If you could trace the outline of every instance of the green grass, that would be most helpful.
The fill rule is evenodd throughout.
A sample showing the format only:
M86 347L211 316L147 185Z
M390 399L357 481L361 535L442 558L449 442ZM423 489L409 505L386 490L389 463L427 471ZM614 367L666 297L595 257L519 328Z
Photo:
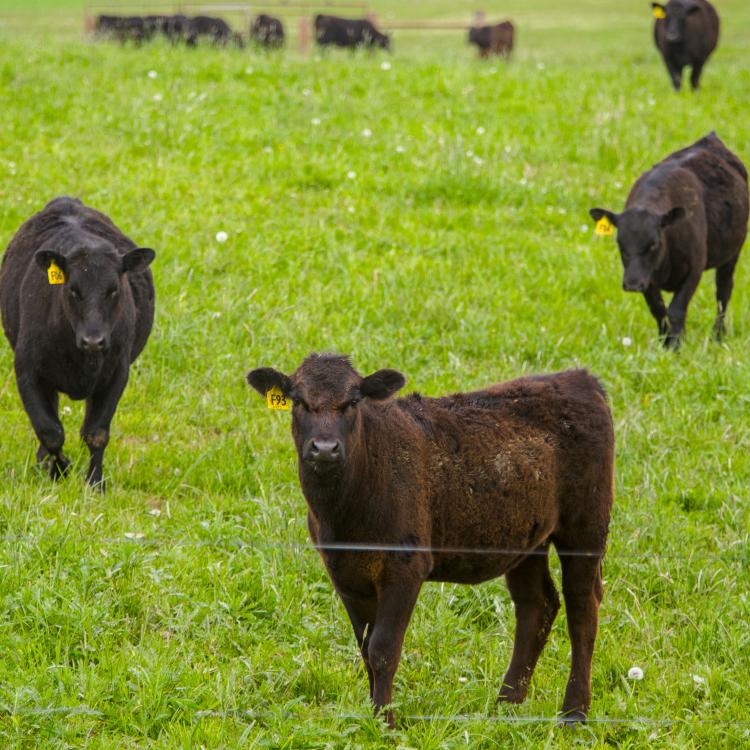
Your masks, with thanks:
M5 244L23 220L57 194L74 194L107 213L139 243L156 248L157 324L120 405L104 465L110 491L104 498L83 488L86 453L77 437L82 405L63 400L73 473L55 486L34 467L34 440L13 383L11 350L0 345L0 534L0 746L9 748L496 747L736 748L750 744L749 507L750 274L740 261L726 344L712 343L713 275L708 273L689 310L687 342L678 357L660 350L645 302L620 290L621 266L614 242L594 239L588 207L622 207L631 181L652 164L714 128L741 156L750 159L747 93L750 83L750 9L744 0L723 0L723 46L706 69L702 93L674 95L652 43L647 3L517 1L495 5L519 23L519 53L511 65L477 62L459 34L397 34L391 70L381 70L382 57L332 53L322 58L152 46L139 50L83 41L77 31L79 2L46 3L54 17L2 0L0 22L0 238ZM459 716L443 722L403 718L394 734L370 717L366 682L346 617L314 552L306 548L305 515L286 413L271 413L243 381L248 368L267 364L291 371L311 349L350 352L362 372L393 366L408 375L409 387L434 396L524 374L584 365L600 376L610 392L618 441L617 488L594 673L592 719L640 719L643 723L595 724L571 734L544 722L508 724L502 718L554 716L562 700L570 652L562 611L523 707L493 705L512 646L512 606L501 580L476 587L426 585L410 628L395 686L400 716ZM426 4L382 1L380 15L427 16ZM465 18L473 6L440 0L431 6L435 16ZM645 669L642 683L626 680L633 664Z

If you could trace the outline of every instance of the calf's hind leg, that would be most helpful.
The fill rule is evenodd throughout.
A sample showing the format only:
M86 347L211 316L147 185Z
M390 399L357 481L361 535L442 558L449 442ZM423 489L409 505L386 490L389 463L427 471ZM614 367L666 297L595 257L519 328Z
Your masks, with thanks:
M733 290L733 277L735 268L738 258L734 259L716 269L716 287L717 315L713 329L715 337L720 342L725 334L725 315Z
M512 658L498 697L498 702L521 703L526 697L530 680L539 657L547 639L560 605L559 598L549 571L548 556L548 546L537 550L506 574L506 580L515 608L516 626Z
M560 553L562 571L563 591L572 656L570 674L563 703L561 721L564 723L585 722L591 701L591 667L598 626L598 611L603 595L603 588L601 572L601 557L566 555L565 550L561 548Z

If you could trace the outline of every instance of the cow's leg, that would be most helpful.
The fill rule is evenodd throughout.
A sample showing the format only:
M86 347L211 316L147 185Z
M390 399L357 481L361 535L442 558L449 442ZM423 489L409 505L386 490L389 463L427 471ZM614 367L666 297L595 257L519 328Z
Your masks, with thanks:
M671 80L674 89L679 92L681 90L682 80L682 67L668 58L664 58Z
M717 316L714 325L714 335L717 340L721 341L725 333L725 315L731 296L733 289L733 277L738 257L735 258L716 269L716 286Z
M71 464L62 452L65 437L63 427L58 416L58 395L54 388L41 384L33 375L29 375L23 364L16 359L16 378L21 399L40 444L37 454L37 462L46 462L50 477L56 480L62 478Z
M657 323L660 337L666 337L669 332L669 321L667 308L663 300L660 290L655 285L650 285L643 294L651 312Z
M704 62L695 63L692 67L691 76L691 86L693 90L697 90L699 87L700 80L705 60Z
M368 649L376 612L376 601L366 601L356 600L340 595L352 625L360 652L367 672L371 700L373 696L374 680L372 668L370 667Z
M400 580L389 582L378 590L376 618L368 643L368 661L373 673L373 685L372 698L377 716L391 703L393 680L400 660L405 632L418 596L422 581L420 578L410 579L408 570L404 574ZM385 717L391 729L395 726L393 711L388 709Z
M86 402L86 411L83 425L81 431L81 436L89 448L90 454L90 462L87 474L87 483L103 491L105 487L102 470L104 452L109 441L110 425L118 404L128 380L128 363L123 363L116 371L112 379L103 387L96 390Z
M515 607L516 626L512 658L497 700L503 702L520 703L525 699L530 681L538 659L545 644L560 605L559 598L549 571L547 547L539 549L506 574L506 580Z
M683 285L675 294L668 308L669 330L665 340L665 347L670 348L676 351L680 348L680 338L684 331L688 305L694 294L700 280L700 272L690 275Z
M571 645L571 668L561 712L561 722L566 723L582 722L586 720L591 701L591 666L598 625L598 611L603 595L603 588L601 572L601 557L595 556L566 555L564 550L560 550L563 588L568 628Z

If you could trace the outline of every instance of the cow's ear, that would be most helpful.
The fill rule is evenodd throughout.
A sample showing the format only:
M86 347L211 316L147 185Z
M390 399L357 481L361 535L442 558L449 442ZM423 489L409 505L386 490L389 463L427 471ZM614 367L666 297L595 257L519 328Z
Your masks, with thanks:
M662 215L660 222L662 229L670 226L681 219L685 217L686 213L685 209L682 207L674 207L668 212Z
M619 214L617 214L608 210L600 208L593 208L588 212L596 224L603 218L607 218L613 226L617 226L619 218Z
M249 372L246 377L247 381L261 396L265 397L268 391L277 386L285 396L291 389L291 382L288 376L272 368L258 368Z
M664 5L660 3L654 2L652 2L651 5L652 9L656 10L658 9L662 11L666 12L666 9Z
M687 11L688 15L693 14L701 10L700 4L694 3L688 7Z
M54 251L46 250L41 250L36 252L34 258L39 267L46 271L47 271L52 263L55 263L64 273L66 270L66 258L61 254Z
M361 383L359 389L361 394L366 397L376 400L380 400L387 399L398 391L404 386L406 381L404 377L400 372L390 369L381 369L364 378Z
M155 258L155 253L152 249L139 247L132 250L122 256L121 265L122 273L139 273L145 271Z

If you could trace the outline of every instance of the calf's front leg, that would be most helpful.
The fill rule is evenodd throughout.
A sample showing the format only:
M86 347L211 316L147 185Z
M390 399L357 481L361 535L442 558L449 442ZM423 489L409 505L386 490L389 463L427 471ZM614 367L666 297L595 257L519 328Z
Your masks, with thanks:
M40 444L37 456L38 463L45 462L50 477L55 480L62 478L71 464L62 451L65 439L64 430L58 416L58 395L55 389L41 382L30 369L17 359L15 365L16 378L20 397Z
M669 321L667 308L663 300L660 290L652 284L646 290L643 294L651 312L657 323L660 337L666 337L669 332Z
M105 449L109 441L110 425L120 399L127 383L129 368L125 363L118 368L110 381L103 387L94 391L92 395L86 402L86 411L81 435L90 450L90 461L86 480L89 485L97 487L103 492L105 488L103 477L103 457Z
M688 277L684 284L675 294L668 308L669 330L665 340L665 347L676 351L679 349L681 342L680 338L684 331L688 305L697 288L700 278L700 272Z
M422 584L422 579L409 579L407 572L401 579L389 581L378 587L376 616L367 651L369 664L373 677L372 699L376 715L380 714L392 701L393 680L400 660L405 633ZM390 728L396 726L392 709L387 709L385 717Z

